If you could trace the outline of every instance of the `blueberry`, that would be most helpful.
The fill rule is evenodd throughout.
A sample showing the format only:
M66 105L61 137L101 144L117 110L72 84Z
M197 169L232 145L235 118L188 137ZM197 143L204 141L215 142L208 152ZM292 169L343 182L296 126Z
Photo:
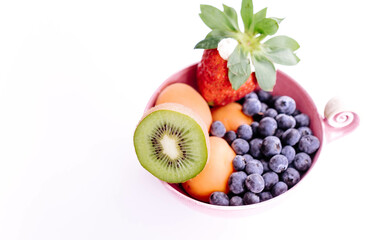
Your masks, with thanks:
M268 108L268 105L266 103L262 102L261 103L261 109L260 113L261 113L265 112Z
M299 182L300 180L300 174L296 169L292 168L288 168L288 169L284 171L281 175L281 180L285 183L286 183L289 188L293 186Z
M277 173L280 173L286 170L288 166L288 159L283 155L279 154L274 156L270 159L269 164L270 169Z
M237 137L240 138L247 140L250 140L251 139L253 134L251 126L247 124L244 124L240 125L237 129Z
M278 115L277 111L273 108L269 108L263 113L263 117L270 117L274 118Z
M269 136L265 138L264 137L261 147L261 151L264 156L269 157L273 156L280 153L282 149L282 147L281 142L279 138L275 136Z
M246 154L249 150L249 145L247 141L243 139L237 138L232 142L231 146L235 152L236 154L241 155Z
M246 206L247 205L258 203L260 202L260 200L259 196L254 193L250 192L246 192L243 197L243 202Z
M295 150L292 146L288 145L284 147L283 148L281 152L282 155L286 156L288 160L288 164L291 164L293 161L296 154L296 152Z
M279 128L284 130L295 127L296 125L296 121L294 117L293 116L281 113L282 114L278 114L275 119L276 119L278 127Z
M277 128L277 123L275 119L270 117L263 117L259 122L258 129L258 133L262 136L264 137L274 135Z
M281 137L284 144L288 145L293 146L298 143L301 137L301 136L300 132L296 129L292 128L291 129L287 129L282 135L282 137Z
M312 130L308 127L299 127L298 129L302 137L303 136L308 135L312 135Z
M257 131L259 123L257 121L253 121L255 122L252 122L250 126L251 126L252 130L253 136L257 135L258 131L258 129Z
M243 156L245 160L245 162L247 162L254 159L250 154L244 154Z
M250 93L245 95L244 98L246 100L250 98L253 98L258 99L258 95L254 92L252 92Z
M299 142L298 147L299 150L308 154L311 154L317 151L317 150L320 146L320 142L318 138L312 135L306 135L302 137L301 138Z
M249 115L247 116L252 116L260 112L261 110L261 102L257 99L253 98L249 98L248 100L247 98L243 104L242 110L244 114Z
M262 175L260 174L262 174L264 169L263 170L263 166L261 162L261 161L254 159L253 160L247 161L245 171L248 175L255 173Z
M296 126L297 128L301 127L305 127L309 126L310 122L310 120L309 116L303 113L302 113L300 114L299 114L294 117L296 121Z
M218 205L223 206L228 206L229 204L229 197L223 192L215 191L217 192L214 192L210 195L209 200L210 204Z
M263 192L256 194L259 196L260 200L260 202L266 201L273 198L272 194L269 192Z
M210 131L213 136L222 137L224 136L226 132L226 128L225 127L221 121L214 121L211 125Z
M240 155L236 155L234 158L232 164L233 162L233 167L236 171L240 171L245 169L246 163L246 161L244 157Z
M270 171L270 169L268 163L268 162L263 159L260 160L260 161L263 166L263 172L265 173L269 171Z
M309 169L311 165L312 161L310 156L307 154L303 152L299 152L301 153L296 154L294 160L293 159L294 166L296 169L302 172L303 172Z
M227 144L231 144L237 137L236 133L235 132L231 130L232 131L227 131L224 136L224 139L229 143Z
M269 190L279 181L279 177L278 174L272 171L268 172L266 172L266 173L262 175L265 182L265 188L263 189L268 190Z
M264 91L262 90L258 90L257 93L259 100L263 102L269 102L272 97L271 93L269 92Z
M259 174L254 173L254 174L249 174L245 181L245 184L248 190L254 193L258 193L262 191L264 189L265 185L265 183L263 177Z
M288 190L288 186L284 182L280 181L274 185L271 190L271 193L273 197L275 197L281 194L282 194Z
M233 206L239 206L243 205L243 201L242 197L238 196L234 196L230 198L230 204L228 205Z
M296 104L293 98L292 98L288 96L282 96L277 99L276 98L275 104L275 108L278 112L279 113L284 113L290 115L296 110Z
M255 158L261 158L262 156L261 151L261 147L263 140L259 138L255 138L250 141L250 149L249 151L250 155L254 157Z
M233 172L230 176L228 180L228 183L229 189L232 193L237 194L243 193L245 190L245 181L247 177L247 174L243 171L239 171L237 172Z

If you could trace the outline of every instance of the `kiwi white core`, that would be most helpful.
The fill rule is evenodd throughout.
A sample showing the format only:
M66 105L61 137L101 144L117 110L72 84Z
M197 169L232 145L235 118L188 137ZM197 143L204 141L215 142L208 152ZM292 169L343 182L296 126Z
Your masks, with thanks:
M177 140L165 134L161 140L160 141L161 144L163 149L163 153L167 155L173 160L177 159L180 155L180 149L177 143Z

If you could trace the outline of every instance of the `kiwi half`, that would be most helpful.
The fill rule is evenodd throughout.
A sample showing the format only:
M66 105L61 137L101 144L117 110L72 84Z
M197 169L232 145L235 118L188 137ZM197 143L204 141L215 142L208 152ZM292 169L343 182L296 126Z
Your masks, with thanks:
M198 175L203 169L207 162L209 153L209 140L208 133L204 121L190 109L182 105L173 103L165 103L156 106L147 111L135 130L134 137L134 144L136 153L139 161L143 167L156 177L166 182L173 183L182 183Z

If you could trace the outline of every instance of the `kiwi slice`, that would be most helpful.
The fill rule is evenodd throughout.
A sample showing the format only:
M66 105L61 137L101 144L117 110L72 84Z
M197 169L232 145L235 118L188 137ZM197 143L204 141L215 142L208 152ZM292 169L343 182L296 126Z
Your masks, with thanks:
M143 167L156 177L166 182L173 183L182 183L194 177L202 171L207 161L209 153L209 142L208 133L204 123L199 116L183 105L171 103L163 103L147 111L135 130L134 137L134 144L136 153L139 161Z

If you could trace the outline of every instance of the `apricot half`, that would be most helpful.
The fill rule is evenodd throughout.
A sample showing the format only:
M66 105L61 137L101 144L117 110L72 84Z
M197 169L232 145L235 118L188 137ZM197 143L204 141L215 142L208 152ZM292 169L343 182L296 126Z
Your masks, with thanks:
M236 154L226 141L222 138L212 136L209 138L210 146L210 156L208 161L203 170L195 177L183 183L182 185L186 192L196 199L205 202L209 202L209 196L215 191L221 191L227 193L229 190L228 185L228 181L229 177L233 171L233 167L232 162Z
M253 121L252 117L250 116L245 115L242 111L242 105L236 102L232 102L224 106L212 108L211 113L212 111L212 117L213 121L221 121L224 125L226 129L226 131L237 131L237 129L240 125L244 124L248 124L250 125Z
M208 131L212 122L212 117L211 112L209 106L202 96L192 87L184 83L175 83L168 86L161 91L159 95L155 104L156 105L163 103L176 103L184 105L192 110L202 118L205 123Z

